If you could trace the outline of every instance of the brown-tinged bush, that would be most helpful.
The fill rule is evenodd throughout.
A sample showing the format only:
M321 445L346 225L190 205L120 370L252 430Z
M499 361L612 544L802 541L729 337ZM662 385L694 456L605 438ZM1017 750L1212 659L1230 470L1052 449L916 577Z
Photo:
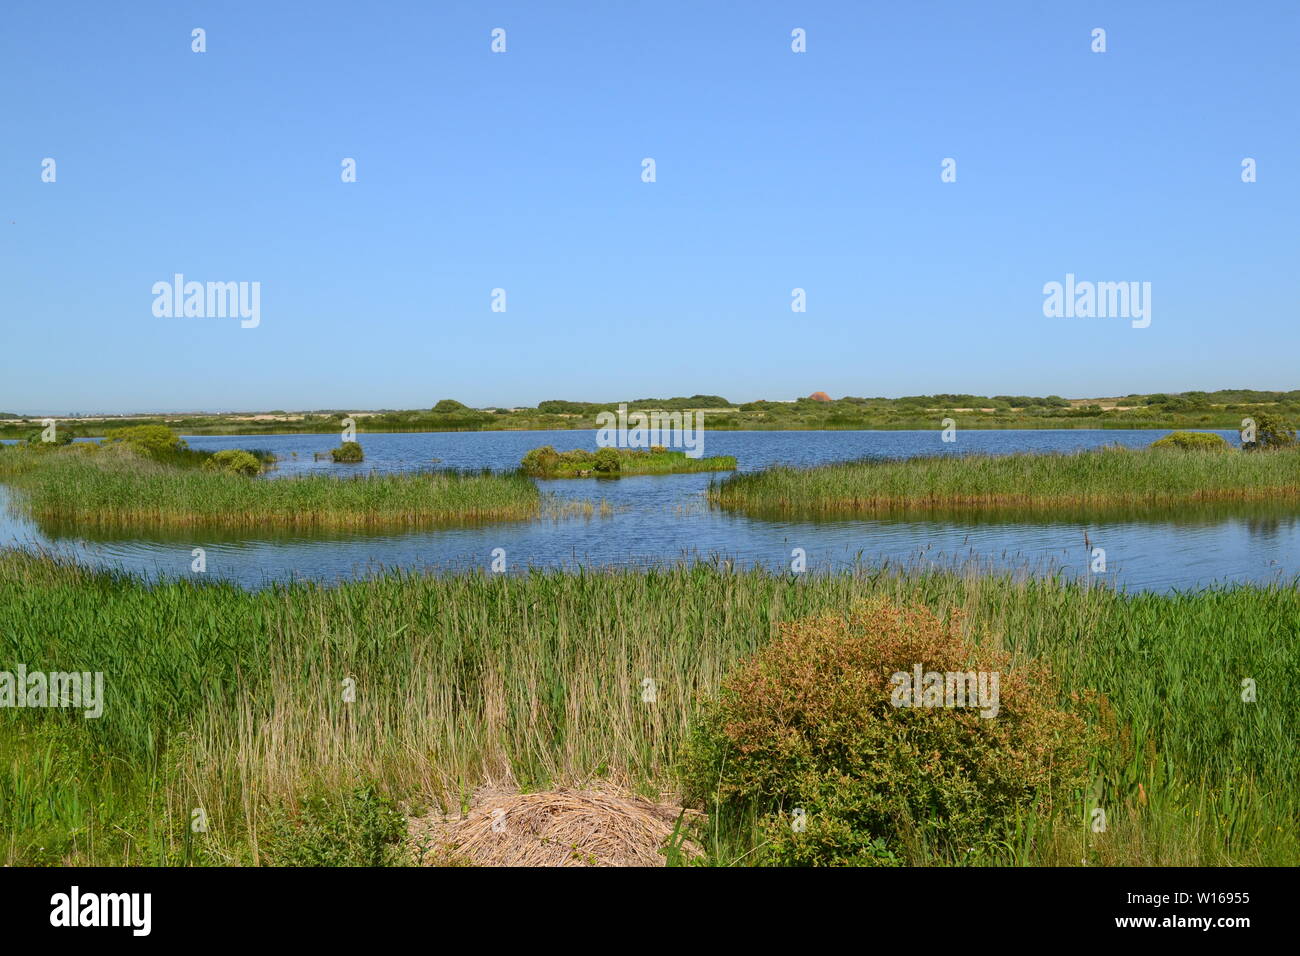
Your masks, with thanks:
M881 598L855 607L846 615L828 615L781 625L780 636L726 677L715 700L706 703L684 753L683 790L687 805L703 805L716 814L760 817L770 863L800 865L889 865L924 859L971 860L1010 834L1021 814L1054 814L1085 784L1089 738L1082 718L1058 706L1057 686L1045 664L1012 660L1007 653L963 639L960 615L941 621L925 606L903 608ZM893 674L912 674L917 663L923 671L999 673L997 715L985 718L977 707L895 707Z

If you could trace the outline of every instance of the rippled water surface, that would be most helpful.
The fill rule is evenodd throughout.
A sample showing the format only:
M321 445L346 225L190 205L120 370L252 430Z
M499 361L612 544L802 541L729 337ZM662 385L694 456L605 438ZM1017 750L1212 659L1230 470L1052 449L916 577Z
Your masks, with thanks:
M963 565L1088 576L1093 547L1106 549L1106 579L1128 589L1191 589L1215 583L1290 581L1300 570L1300 533L1295 506L1273 504L1185 509L1127 519L1090 520L1086 513L1043 519L944 517L802 521L753 519L709 508L703 497L710 475L678 475L538 482L542 490L564 499L606 499L613 507L612 517L544 519L440 530L381 534L319 532L161 533L87 536L36 525L8 509L0 509L0 542L70 554L88 563L118 567L147 574L189 574L192 548L206 548L208 573L252 586L293 576L333 581L392 567L438 570L488 566L493 548L505 548L509 568L640 565L699 558L788 570L795 547L806 551L809 571L861 563ZM938 432L707 432L705 455L734 455L745 471L779 463L803 465L865 457L1073 450L1115 444L1141 448L1164 433L1157 431L960 431L956 443L942 443ZM338 444L337 435L201 436L187 439L195 449L265 448L282 459L272 481L304 473L350 474L446 467L509 469L536 446L596 448L594 431L361 434L367 462L348 466L312 458Z

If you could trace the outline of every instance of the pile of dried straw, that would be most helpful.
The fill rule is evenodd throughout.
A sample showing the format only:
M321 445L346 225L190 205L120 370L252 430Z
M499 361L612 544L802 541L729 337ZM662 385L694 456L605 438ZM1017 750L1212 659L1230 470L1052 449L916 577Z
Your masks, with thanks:
M413 821L411 829L413 843L423 850L422 861L434 865L453 863L486 866L664 866L668 859L661 850L671 841L681 809L620 792L561 790L524 794L485 789L477 792L470 812L465 817L446 817L436 814ZM688 858L700 855L700 848L687 840L680 845L681 854ZM686 819L699 811L686 811Z

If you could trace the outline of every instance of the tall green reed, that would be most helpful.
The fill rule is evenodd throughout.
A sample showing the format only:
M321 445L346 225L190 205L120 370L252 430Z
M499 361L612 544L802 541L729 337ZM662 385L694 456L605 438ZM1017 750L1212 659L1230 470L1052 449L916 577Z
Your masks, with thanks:
M1255 453L1111 448L1066 454L949 455L896 460L860 460L807 468L775 467L758 472L738 473L711 484L709 498L722 507L760 514L809 515L882 511L913 508L1004 508L1050 512L1079 507L1164 507L1208 502L1300 499L1300 452Z
M0 828L19 827L9 857L29 860L33 839L59 843L70 857L87 858L86 835L95 835L100 860L146 855L149 846L175 849L193 807L205 807L224 860L252 859L266 809L313 780L341 788L366 778L394 793L454 805L484 780L535 788L602 778L641 788L673 788L676 753L700 703L739 658L759 648L782 621L838 609L873 593L965 614L971 636L1053 663L1067 691L1099 691L1122 743L1098 760L1096 778L1117 822L1132 812L1156 841L1150 809L1161 799L1166 841L1186 836L1180 859L1278 860L1293 846L1300 778L1295 747L1300 721L1287 696L1300 678L1300 593L1291 587L1237 588L1182 595L1127 595L1058 581L870 569L828 575L788 576L699 564L636 571L535 572L524 576L400 574L328 587L302 582L251 593L225 583L170 580L155 584L11 551L0 556L0 668L103 671L109 703L99 721L51 710L0 711L1 758ZM1080 833L1034 840L1036 860L1083 851ZM1240 803L1234 817L1202 820L1224 801ZM1241 681L1249 676L1260 688L1255 704L1241 701ZM113 828L124 814L137 821L130 840ZM61 802L44 813L36 795L48 789ZM645 679L655 681L656 702L641 699Z

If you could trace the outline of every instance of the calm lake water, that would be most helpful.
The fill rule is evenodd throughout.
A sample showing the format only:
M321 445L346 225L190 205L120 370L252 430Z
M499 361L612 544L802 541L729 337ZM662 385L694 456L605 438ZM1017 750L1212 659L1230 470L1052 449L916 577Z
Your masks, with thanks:
M1186 509L1132 519L1090 520L1087 514L1028 519L946 518L798 521L753 519L712 509L703 498L709 474L539 481L541 489L562 499L605 499L615 508L612 517L551 519L394 534L315 532L168 533L68 536L0 508L0 544L41 548L99 566L119 567L149 576L189 574L193 547L207 549L207 574L255 587L294 576L329 581L395 568L441 571L488 567L494 548L504 548L511 573L536 567L642 566L682 560L719 560L789 571L792 549L803 548L810 571L864 564L960 566L1097 577L1125 589L1193 589L1213 584L1291 582L1300 571L1300 515L1295 507L1271 504ZM780 463L803 465L865 457L1076 450L1114 444L1143 448L1164 432L1095 430L960 431L956 443L943 443L938 432L707 432L705 455L735 455L743 471ZM367 462L350 467L312 458L338 444L338 435L188 436L192 448L265 448L281 458L274 480L305 473L348 475L448 467L511 469L531 447L596 448L594 431L360 434ZM1100 576L1089 571L1093 547L1105 548L1107 568ZM1236 432L1219 432L1236 445Z

